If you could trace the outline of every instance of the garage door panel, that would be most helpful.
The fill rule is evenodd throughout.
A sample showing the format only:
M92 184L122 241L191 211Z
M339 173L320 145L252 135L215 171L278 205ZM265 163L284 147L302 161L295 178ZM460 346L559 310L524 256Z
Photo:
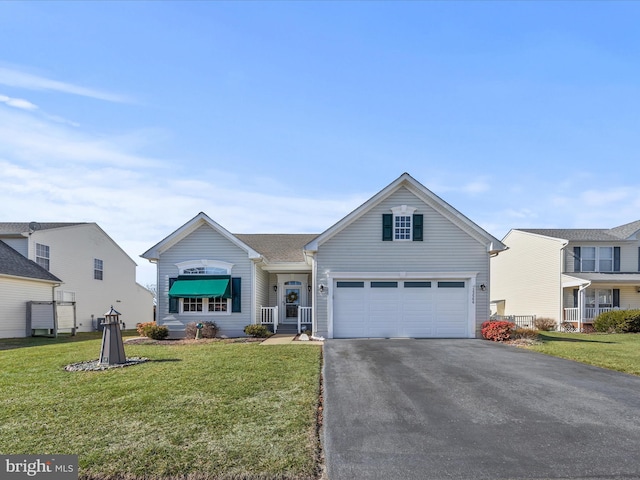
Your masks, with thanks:
M421 287L412 286L407 288L406 284L403 292L402 327L400 332L400 336L405 337L430 337L434 336L435 312L433 301L433 289L425 285Z
M367 324L365 320L368 315L367 304L365 294L364 281L361 288L354 282L337 282L334 292L334 318L343 319L334 323L334 336L338 338L350 338L362 336L361 332L365 329Z

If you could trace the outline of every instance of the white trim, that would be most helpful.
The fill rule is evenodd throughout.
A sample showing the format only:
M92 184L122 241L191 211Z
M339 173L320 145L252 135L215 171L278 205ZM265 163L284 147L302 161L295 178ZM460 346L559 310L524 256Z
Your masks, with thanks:
M247 252L250 259L262 259L261 255L213 220L203 212L201 212L140 256L149 260L159 260L160 254L183 239L203 225L207 225L231 242L243 250Z
M317 251L319 246L364 215L400 188L405 187L423 201L481 243L488 246L493 243L493 254L507 248L501 241L494 237L414 179L408 173L404 173L397 179L356 209L313 240L304 247L305 251Z
M434 281L445 279L456 279L468 281L468 338L476 338L476 313L475 302L476 280L479 272L470 272L465 272L331 272L327 274L328 287L327 318L327 333L328 338L333 338L333 313L334 309L333 300L333 287L336 281L341 280L355 280L392 279L400 281L418 279L428 281Z

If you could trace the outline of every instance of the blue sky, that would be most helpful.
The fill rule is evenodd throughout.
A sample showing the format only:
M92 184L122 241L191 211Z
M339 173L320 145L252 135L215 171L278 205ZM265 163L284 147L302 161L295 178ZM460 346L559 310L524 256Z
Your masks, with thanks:
M614 227L640 218L640 2L254 2L52 2L0 2L0 221L96 221L138 264L138 279L143 285L155 283L155 269L138 256L202 210L233 233L320 233L406 171L497 238L518 227Z

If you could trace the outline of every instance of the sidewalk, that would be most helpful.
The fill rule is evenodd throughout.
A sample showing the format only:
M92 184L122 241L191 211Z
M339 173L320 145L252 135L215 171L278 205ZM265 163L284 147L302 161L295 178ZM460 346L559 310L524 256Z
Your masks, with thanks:
M296 335L286 334L276 334L261 342L261 345L281 345L288 344L303 345L307 344L314 345L323 345L324 341L294 341Z

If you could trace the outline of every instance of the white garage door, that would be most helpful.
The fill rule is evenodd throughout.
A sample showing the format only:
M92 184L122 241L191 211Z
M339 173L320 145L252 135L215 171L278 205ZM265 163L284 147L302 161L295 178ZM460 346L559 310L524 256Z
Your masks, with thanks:
M383 337L442 338L469 337L468 294L468 280L446 280L350 280L346 281L338 280L334 282L333 308L333 338L372 338Z

